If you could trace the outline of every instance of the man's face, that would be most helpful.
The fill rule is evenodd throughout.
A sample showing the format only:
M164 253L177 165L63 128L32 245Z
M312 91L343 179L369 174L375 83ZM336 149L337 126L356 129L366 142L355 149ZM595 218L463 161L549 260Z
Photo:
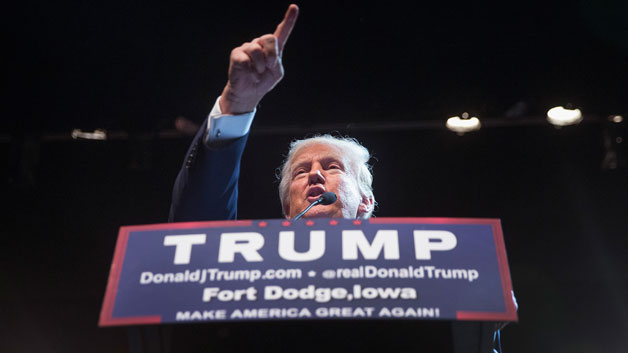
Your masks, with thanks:
M352 164L339 148L328 144L314 143L300 149L294 157L291 164L290 182L288 204L284 206L287 217L291 219L320 197L323 192L334 192L338 198L335 203L328 205L316 205L305 214L304 218L330 217L347 218L356 218L368 209L370 199L363 199L360 194Z

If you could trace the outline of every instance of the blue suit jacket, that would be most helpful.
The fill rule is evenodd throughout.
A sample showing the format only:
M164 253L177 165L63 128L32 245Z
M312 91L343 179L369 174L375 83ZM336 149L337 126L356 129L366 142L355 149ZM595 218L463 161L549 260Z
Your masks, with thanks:
M201 221L214 220L232 220L237 218L238 181L240 170L240 160L248 138L248 134L240 138L211 147L207 147L203 142L207 127L206 120L197 133L188 151L184 162L175 182L169 218L169 222Z

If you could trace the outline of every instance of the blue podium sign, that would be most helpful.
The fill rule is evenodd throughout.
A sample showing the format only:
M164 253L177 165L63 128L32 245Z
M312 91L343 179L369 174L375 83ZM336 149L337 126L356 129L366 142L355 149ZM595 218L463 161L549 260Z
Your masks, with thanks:
M101 326L218 321L318 319L398 319L516 321L517 317L500 222L494 219L422 218L374 218L367 220L321 219L291 221L285 220L255 220L176 223L121 227L119 234L99 322Z

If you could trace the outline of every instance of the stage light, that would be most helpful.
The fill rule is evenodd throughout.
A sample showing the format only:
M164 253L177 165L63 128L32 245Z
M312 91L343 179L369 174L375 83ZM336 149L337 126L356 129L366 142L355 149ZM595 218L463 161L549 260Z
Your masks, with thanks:
M619 123L623 122L623 116L619 115L613 115L609 116L609 121L619 124Z
M446 123L446 127L450 130L457 133L458 135L462 135L465 133L477 130L481 128L480 120L476 117L470 117L468 113L464 112L461 117L456 116L448 118Z
M84 132L80 129L73 129L71 133L72 138L75 139L98 140L105 140L107 139L107 135L106 131L101 129L97 129L92 132Z
M547 113L547 118L548 122L555 126L559 127L577 124L582 121L582 114L580 109L567 109L561 106L550 108Z

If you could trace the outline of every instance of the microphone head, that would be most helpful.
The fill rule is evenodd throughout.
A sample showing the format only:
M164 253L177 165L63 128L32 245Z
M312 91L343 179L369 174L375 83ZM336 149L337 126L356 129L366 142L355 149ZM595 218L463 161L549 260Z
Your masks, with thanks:
M337 197L335 193L331 192L325 192L320 196L318 200L320 200L320 204L325 205L327 205L335 203L337 201Z

